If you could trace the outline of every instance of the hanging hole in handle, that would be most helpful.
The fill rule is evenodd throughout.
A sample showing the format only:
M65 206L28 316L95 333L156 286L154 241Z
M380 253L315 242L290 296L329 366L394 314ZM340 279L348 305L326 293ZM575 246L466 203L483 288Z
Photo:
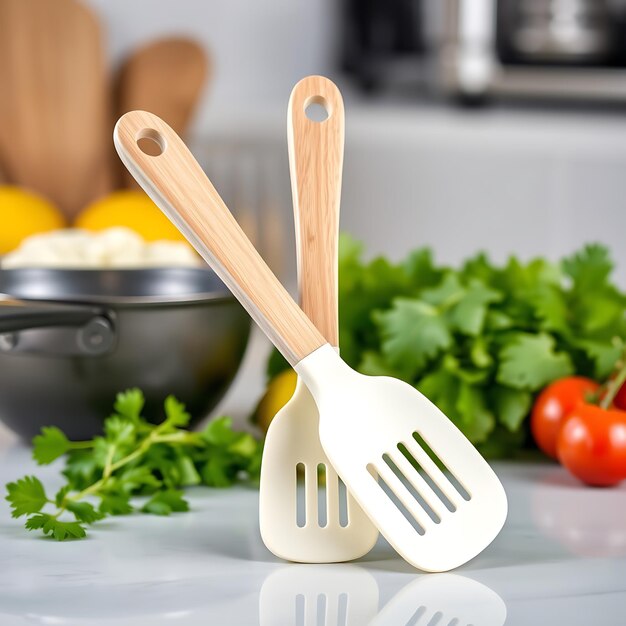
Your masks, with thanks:
M312 121L320 123L325 121L330 117L331 111L330 106L326 99L321 96L312 96L306 100L304 107L307 118Z
M155 157L160 155L165 151L166 145L166 140L160 132L154 129L145 128L138 133L136 141L139 148L146 155Z

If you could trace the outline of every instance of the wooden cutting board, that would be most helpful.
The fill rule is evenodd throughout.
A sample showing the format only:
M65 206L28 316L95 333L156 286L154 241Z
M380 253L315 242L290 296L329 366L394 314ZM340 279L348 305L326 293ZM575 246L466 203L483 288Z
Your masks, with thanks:
M208 75L209 65L207 54L199 44L187 38L179 37L171 37L153 41L135 51L121 67L116 88L118 107L118 115L137 109L154 113L166 121L179 135L184 136L201 95ZM120 171L124 187L137 188L135 181L120 164Z
M110 149L112 128L109 102L110 98L100 28L95 16L77 0L0 0L0 158L8 181L36 190L58 204L68 217L73 216L92 200L111 189L111 170Z

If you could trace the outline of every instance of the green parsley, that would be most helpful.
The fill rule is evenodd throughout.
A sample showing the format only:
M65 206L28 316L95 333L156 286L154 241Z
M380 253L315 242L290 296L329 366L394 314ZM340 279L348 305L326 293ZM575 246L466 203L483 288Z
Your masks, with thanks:
M135 511L161 516L189 510L189 504L183 495L182 487L202 484L211 487L227 487L241 480L259 480L262 444L248 433L233 431L230 418L223 417L212 420L203 431L193 432L186 430L190 417L183 404L170 395L164 402L165 418L159 425L152 424L143 417L144 397L139 389L131 389L117 395L113 414L105 419L103 435L88 441L72 442L57 427L46 427L33 439L33 458L41 465L46 465L61 457L66 456L63 474L67 481L52 498L48 496L42 483L35 476L28 476L7 484L7 496L14 518L26 516L25 526L26 530L37 530L59 541L86 537L86 527L109 515L127 515ZM140 496L143 505L136 503Z
M347 236L341 236L339 262L340 345L342 357L354 368L366 374L395 376L409 382L437 404L483 453L489 456L509 456L528 442L528 416L534 395L552 380L574 373L604 380L622 353L626 337L626 296L611 281L612 262L606 247L593 243L556 264L540 258L524 263L512 256L504 265L494 265L485 254L474 255L457 269L436 264L429 248L419 248L398 264L381 257L368 262L363 260L361 244ZM274 351L268 364L268 376L273 376L289 365Z

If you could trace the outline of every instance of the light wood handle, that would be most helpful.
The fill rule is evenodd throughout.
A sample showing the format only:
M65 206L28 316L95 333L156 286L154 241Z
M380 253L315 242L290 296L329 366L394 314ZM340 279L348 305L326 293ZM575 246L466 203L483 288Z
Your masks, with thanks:
M268 267L243 232L202 169L178 135L163 120L152 114L134 110L122 116L116 124L114 135L115 146L124 164L137 181L220 277L289 362L294 365L327 342L294 301ZM140 141L151 141L157 143L161 153L157 156L150 156L141 150Z
M341 94L333 82L323 76L310 76L297 83L291 94L288 110L288 144L296 235L296 243L299 291L303 310L330 344L338 347L338 279L337 272L340 199L344 146L344 109ZM326 110L327 118L321 122L309 119L306 109L311 104L319 104Z

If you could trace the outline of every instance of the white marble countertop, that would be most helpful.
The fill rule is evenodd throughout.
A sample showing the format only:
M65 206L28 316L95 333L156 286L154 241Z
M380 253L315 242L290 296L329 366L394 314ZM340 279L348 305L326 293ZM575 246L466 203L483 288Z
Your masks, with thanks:
M555 464L498 463L493 465L508 493L510 512L505 528L489 548L471 562L450 574L422 574L403 562L382 538L368 556L350 564L300 565L281 562L262 545L258 523L258 492L252 488L215 489L197 488L188 491L192 511L167 518L139 515L106 519L93 527L88 540L60 543L24 531L22 520L11 519L8 504L0 498L0 625L19 626L34 625L105 626L118 623L129 626L364 626L368 624L424 626L474 626L585 625L592 623L620 626L626 625L626 483L615 489L586 489ZM268 343L256 330L238 377L214 414L232 414L240 427L263 388L263 368L268 352ZM30 458L30 451L0 424L0 485L32 472L53 492L59 485L60 464L38 468Z
M421 574L403 562L382 539L368 556L352 564L298 565L281 562L266 550L260 539L257 517L258 493L253 489L240 487L228 490L197 488L188 493L193 511L167 518L138 515L105 520L94 527L88 540L60 544L25 532L20 520L10 519L7 503L0 504L0 623L18 626L40 624L209 625L304 625L427 624L431 626L505 624L624 624L626 620L626 484L617 489L589 489L581 486L555 465L498 463L494 465L509 495L510 513L504 530L484 553L451 574ZM35 471L52 489L58 482L58 467L35 468L27 448L14 443L0 452L0 484Z

